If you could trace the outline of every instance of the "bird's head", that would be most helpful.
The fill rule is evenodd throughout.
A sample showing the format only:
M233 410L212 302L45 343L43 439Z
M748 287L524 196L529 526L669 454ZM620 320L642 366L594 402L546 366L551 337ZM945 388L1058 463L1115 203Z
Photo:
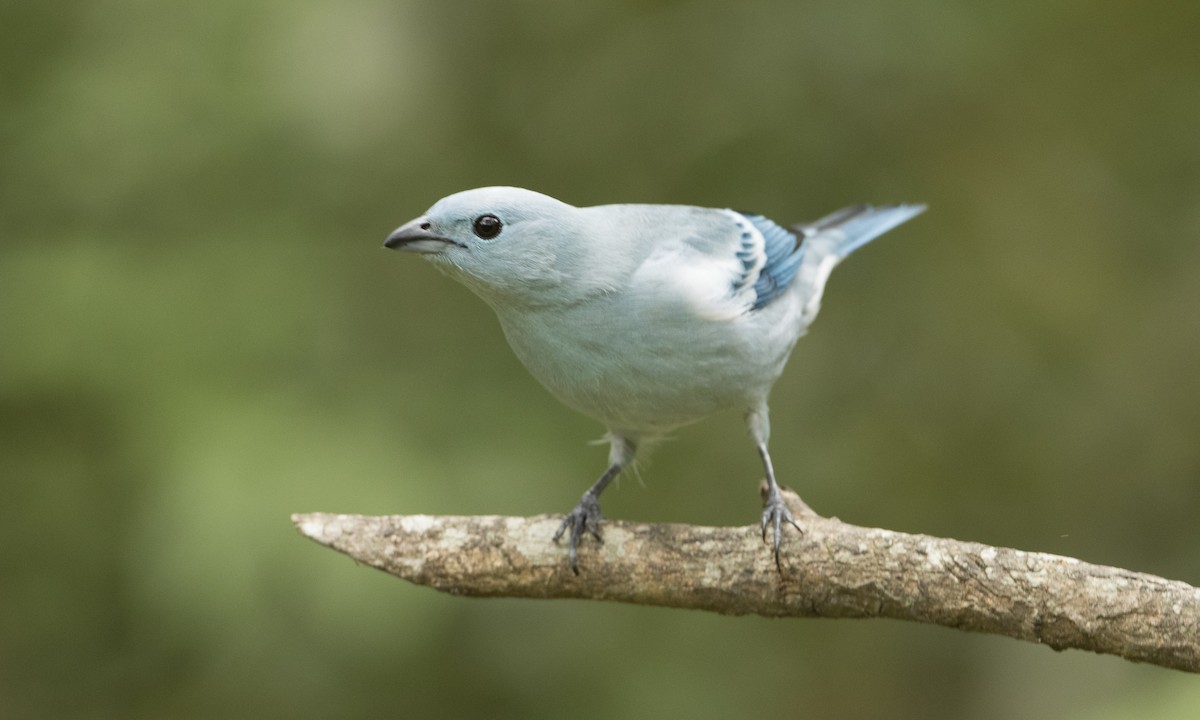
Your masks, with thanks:
M462 282L489 302L520 301L537 301L541 296L558 288L579 264L579 258L586 243L580 242L583 232L574 207L543 194L515 187L488 187L460 192L441 199L424 214L397 228L383 243L386 248L419 253Z

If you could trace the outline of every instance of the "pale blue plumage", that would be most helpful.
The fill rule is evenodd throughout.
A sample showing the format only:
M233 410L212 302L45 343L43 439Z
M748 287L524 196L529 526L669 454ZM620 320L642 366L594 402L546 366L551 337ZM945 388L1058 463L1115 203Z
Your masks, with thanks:
M609 467L566 518L555 538L570 529L570 565L577 570L576 548L584 532L598 536L599 494L634 457L638 446L723 408L741 407L764 465L770 490L761 522L774 530L775 559L778 564L782 522L793 522L781 499L767 449L769 434L767 398L795 343L816 317L829 273L850 252L923 211L924 206L852 207L789 230L760 215L686 206L614 205L577 208L529 190L499 187L465 191L440 200L427 213L395 230L384 245L419 252L470 288L495 310L512 348L534 376L564 403L605 423L611 447Z

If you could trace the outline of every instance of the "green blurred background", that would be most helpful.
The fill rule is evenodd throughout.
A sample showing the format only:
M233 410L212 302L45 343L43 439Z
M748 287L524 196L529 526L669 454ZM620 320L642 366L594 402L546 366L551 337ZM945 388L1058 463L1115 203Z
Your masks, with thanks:
M1092 655L890 621L776 621L584 602L478 601L440 595L365 569L296 535L290 512L529 514L567 511L605 463L599 425L560 406L518 365L487 307L422 261L379 249L385 234L449 192L492 183L531 187L580 205L628 200L751 208L785 222L809 219L852 202L926 201L931 211L862 251L834 274L821 317L772 396L776 468L817 510L852 522L1061 553L1200 583L1200 51L1200 4L1183 2L626 2L597 6L546 1L420 2L3 2L0 13L0 718L616 717L1198 718L1200 683L1187 675ZM757 518L759 463L734 412L680 432L641 472L604 496L608 517L738 526Z

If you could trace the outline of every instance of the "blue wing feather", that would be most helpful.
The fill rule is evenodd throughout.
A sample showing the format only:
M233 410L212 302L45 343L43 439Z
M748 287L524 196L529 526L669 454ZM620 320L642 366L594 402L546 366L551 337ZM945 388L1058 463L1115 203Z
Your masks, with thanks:
M796 235L761 215L742 214L763 235L766 259L760 271L754 286L756 299L751 309L758 309L764 306L783 293L795 278L803 257L803 249ZM749 234L743 234L744 243L749 240ZM752 267L747 263L747 272ZM743 251L748 248L744 244Z

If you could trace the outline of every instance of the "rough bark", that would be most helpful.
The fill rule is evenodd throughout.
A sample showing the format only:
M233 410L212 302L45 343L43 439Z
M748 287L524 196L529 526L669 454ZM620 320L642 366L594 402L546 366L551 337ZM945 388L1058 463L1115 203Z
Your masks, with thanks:
M569 570L565 548L549 542L562 517L436 516L367 516L318 513L293 515L293 523L307 537L393 575L452 594L483 597L582 598L775 617L889 618L924 622L1042 643L1057 650L1076 648L1192 672L1200 672L1200 590L1182 582L1059 556L857 526L816 515L791 492L787 497L804 532L787 531L782 568L778 570L756 527L709 527L604 521L602 545L586 538L580 549L580 575Z

